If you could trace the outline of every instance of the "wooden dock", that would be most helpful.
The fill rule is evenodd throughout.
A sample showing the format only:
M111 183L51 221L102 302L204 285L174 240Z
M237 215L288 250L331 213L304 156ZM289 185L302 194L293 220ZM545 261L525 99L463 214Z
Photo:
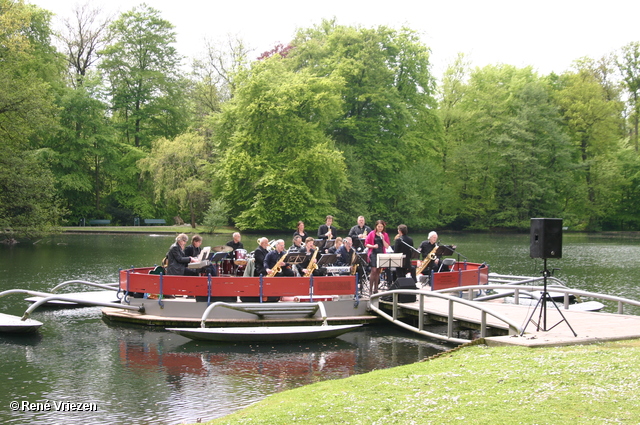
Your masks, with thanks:
M530 347L555 346L596 343L597 342L640 338L640 316L595 312L564 310L561 303L558 305L567 321L564 321L552 303L546 303L546 327L540 324L540 330L536 330L541 307L534 312L535 306L525 306L495 302L477 302L510 319L525 329L524 335L508 335L508 325L492 316L487 316L487 326L505 335L501 336L490 336L485 338L486 343L491 346L517 345ZM475 308L456 303L453 312L455 319L462 328L480 328L480 312ZM429 320L447 323L448 318L448 300L425 297L424 311ZM408 304L398 304L405 315L417 315L420 305L416 302ZM533 323L528 320L533 315ZM573 334L571 327L577 335Z

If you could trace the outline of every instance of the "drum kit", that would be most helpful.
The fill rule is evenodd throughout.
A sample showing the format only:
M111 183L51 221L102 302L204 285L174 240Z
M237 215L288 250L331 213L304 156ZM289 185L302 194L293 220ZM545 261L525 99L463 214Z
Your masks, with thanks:
M225 258L220 261L220 266L222 271L221 275L234 276L243 276L248 259L248 252L244 249L236 249L232 257ZM228 253L234 251L230 246L222 245L212 247L211 250L215 252L224 252Z

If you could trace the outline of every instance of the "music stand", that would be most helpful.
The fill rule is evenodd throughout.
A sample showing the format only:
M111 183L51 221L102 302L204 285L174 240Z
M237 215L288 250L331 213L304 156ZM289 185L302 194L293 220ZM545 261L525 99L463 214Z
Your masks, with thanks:
M335 245L335 239L327 239L326 241L325 239L325 244L323 248L324 250L328 250L329 249Z
M378 254L377 259L377 267L381 268L402 267L403 260L405 257L405 255L401 253L392 253L388 254Z
M294 265L302 263L306 257L306 254L298 252L291 252L290 254L289 252L285 258L285 263L292 264Z
M322 267L322 266L326 267L329 264L333 264L336 262L337 258L337 254L323 254L317 263L318 267Z
M323 249L325 243L325 239L314 239L314 245L315 245L317 249Z
M364 238L352 237L352 241L353 247L356 251L360 249L360 250L364 249L365 245L364 244L365 239Z
M435 257L449 256L453 255L453 253L455 249L455 247L443 245L440 245L436 251L435 255L437 256Z
M224 259L228 256L228 253L226 252L216 252L211 256L210 261L211 262L219 262Z

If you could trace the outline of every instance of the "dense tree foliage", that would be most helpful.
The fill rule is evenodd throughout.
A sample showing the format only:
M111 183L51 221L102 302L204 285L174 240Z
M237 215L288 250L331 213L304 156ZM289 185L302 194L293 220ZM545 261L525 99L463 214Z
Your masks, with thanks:
M347 228L361 213L370 221L383 218L392 226L405 222L412 230L444 227L459 229L528 228L531 217L562 217L567 227L586 230L640 230L640 166L638 132L640 117L640 42L633 41L602 58L578 58L572 68L560 74L540 75L530 67L520 68L504 64L473 68L459 55L437 83L430 69L430 50L410 28L343 26L329 20L298 31L289 42L254 57L239 37L206 43L204 56L194 59L192 72L187 72L175 47L175 28L154 9L144 4L111 18L86 5L76 7L57 35L60 51L55 50L50 13L19 0L0 0L0 137L3 153L0 163L0 224L11 237L42 233L61 223L76 224L83 218L107 218L118 224L133 224L135 218L189 216L191 224L207 222L213 229L224 220L243 229L287 229L302 219L312 229L332 213L339 228Z

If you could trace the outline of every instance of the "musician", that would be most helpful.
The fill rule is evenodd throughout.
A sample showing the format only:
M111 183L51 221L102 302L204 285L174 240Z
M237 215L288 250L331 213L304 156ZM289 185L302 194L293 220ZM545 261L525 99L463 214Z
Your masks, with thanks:
M437 245L438 235L435 231L431 231L428 235L428 240L422 241L419 248L423 261L428 260L428 256L433 250ZM440 258L436 257L422 272L423 275L428 275L431 270L438 270L440 267ZM449 271L448 267L444 266L441 271Z
M267 273L264 267L264 261L266 256L269 252L267 248L269 244L269 238L263 237L258 240L259 246L254 252L254 276L266 275Z
M313 256L316 250L314 243L314 239L312 237L308 237L305 241L304 248L300 252L305 254L305 259L300 263L296 265L301 276L305 276L307 274L310 264L317 263L319 252L314 259ZM326 269L322 268L316 268L312 273L313 276L321 276L326 274Z
M199 235L193 235L192 238L191 245L187 246L184 250L185 255L192 257L199 258L201 251L202 237ZM217 276L218 274L216 269L213 265L209 265L209 266L198 269L187 269L186 274L190 275L209 274L213 276ZM203 258L203 260L207 260L209 258Z
M176 237L174 245L172 244L167 254L168 262L167 271L167 275L194 275L191 270L187 269L187 265L192 262L196 262L197 258L188 256L185 254L184 249L188 241L188 236L182 232Z
M353 226L349 231L348 236L352 238L353 243L356 248L361 248L363 244L362 243L366 237L368 233L372 231L370 227L365 224L365 220L364 216L359 216L357 220L357 225Z
M239 249L244 249L244 247L241 241L241 234L238 232L234 232L232 236L233 240L226 243L225 245L231 247L232 251L228 253L228 257L231 258L235 258L235 251Z
M337 254L336 266L351 266L352 264L353 255L355 252L353 248L352 241L351 237L345 237L342 246L338 249Z
M369 249L367 254L371 267L371 271L369 279L371 286L371 293L373 294L378 292L378 288L381 268L378 267L378 254L385 253L387 248L389 248L390 244L388 235L385 231L386 227L386 223L382 220L376 220L375 231L369 232L365 240L365 246Z
M408 229L406 225L400 224L397 229L398 233L394 239L395 241L393 249L394 253L401 253L405 256L403 259L402 267L396 268L396 277L401 278L406 277L407 273L411 273L412 278L417 281L414 267L413 269L411 260L414 249L412 249L413 245L413 239L407 235Z
M185 255L192 257L196 257L196 258L200 255L201 251L202 237L199 235L196 235L192 236L191 244L190 245L185 247L184 251Z
M337 232L336 228L332 224L333 220L333 216L327 214L325 224L321 225L318 230L318 238L324 240L324 241L336 238ZM321 252L326 252L326 249L322 248Z
M328 249L328 253L331 254L336 254L337 252L343 244L343 240L341 237L337 237L335 240L334 246Z
M295 234L293 238L293 243L291 246L288 250L290 252L298 252L303 250L304 246L302 242L302 238L299 234Z
M276 248L269 252L264 259L264 269L268 275L277 264L281 267L280 271L274 276L295 276L290 266L286 263L280 260L285 253L285 245L284 240L280 239L276 242Z
M305 226L303 221L298 221L296 230L293 235L294 239L296 235L297 235L301 237L301 244L303 247L305 239L310 236L309 235L305 230Z

